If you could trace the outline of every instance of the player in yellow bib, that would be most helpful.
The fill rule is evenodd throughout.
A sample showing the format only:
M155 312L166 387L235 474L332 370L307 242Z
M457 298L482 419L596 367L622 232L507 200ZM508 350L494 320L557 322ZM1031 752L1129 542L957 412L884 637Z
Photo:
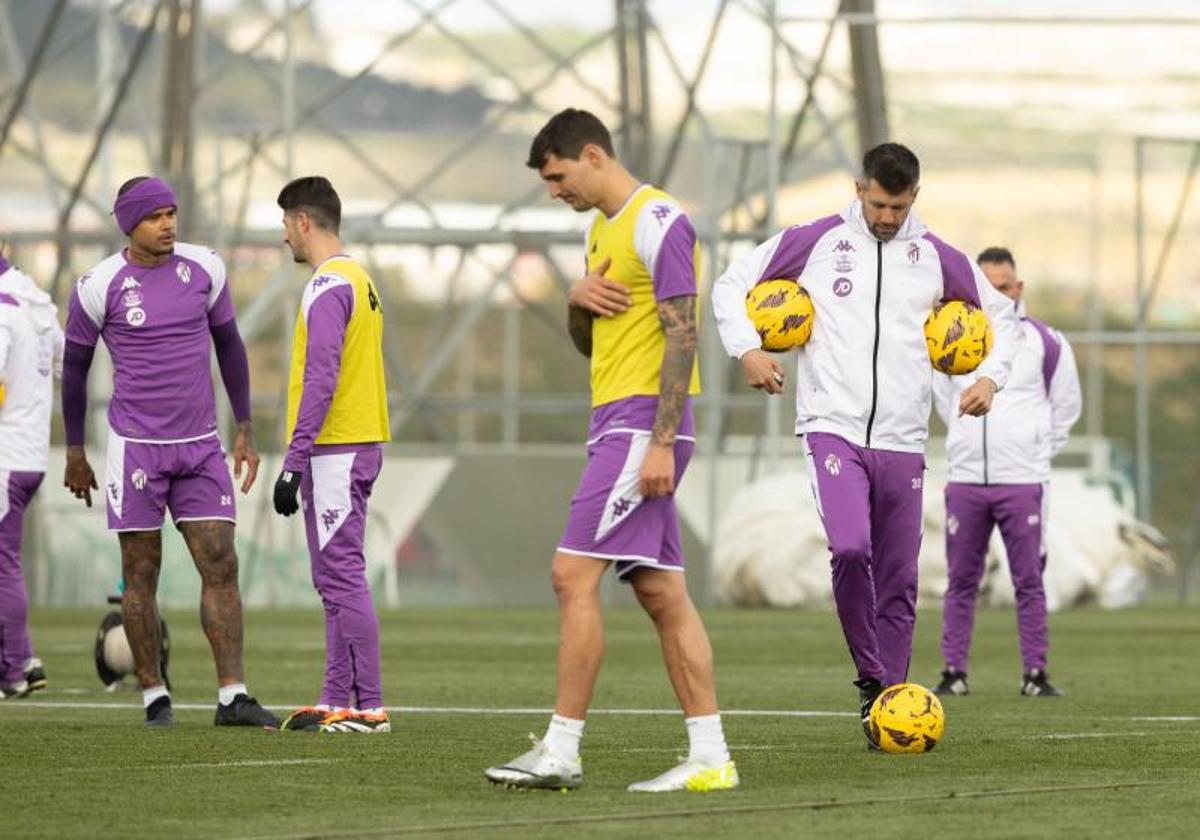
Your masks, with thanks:
M615 159L609 130L591 113L570 109L555 115L534 139L527 164L547 182L550 196L580 211L597 210L586 238L586 276L570 289L569 330L577 349L591 360L592 415L588 435L588 459L551 570L560 610L556 708L545 736L527 753L484 772L492 782L520 788L575 788L583 782L578 746L605 648L599 591L604 572L614 564L619 579L630 584L659 634L668 675L685 715L690 747L687 759L658 777L631 785L628 790L650 792L719 790L738 786L738 774L725 743L715 692L712 653L706 631L685 587L679 522L673 495L692 453L695 436L690 396L700 391L696 362L698 249L694 229L679 203L662 191L641 183Z
M290 182L281 192L277 202L284 212L285 239L297 262L310 264L314 271L304 290L294 333L288 391L288 449L273 493L276 512L288 517L298 509L297 492L303 497L305 526L314 583L325 609L326 665L322 694L316 705L301 708L286 718L281 729L371 733L391 731L383 706L378 623L365 573L364 541L368 498L382 467L382 443L391 439L382 353L383 317L379 294L363 267L343 253L339 235L341 201L328 180L315 175Z

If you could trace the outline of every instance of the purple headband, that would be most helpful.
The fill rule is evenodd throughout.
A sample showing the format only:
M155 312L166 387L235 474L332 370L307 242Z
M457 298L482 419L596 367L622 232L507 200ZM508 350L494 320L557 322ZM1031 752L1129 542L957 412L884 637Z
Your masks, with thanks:
M163 180L152 177L139 183L117 198L112 211L122 232L127 235L146 217L157 210L167 207L177 207L177 200L170 186Z

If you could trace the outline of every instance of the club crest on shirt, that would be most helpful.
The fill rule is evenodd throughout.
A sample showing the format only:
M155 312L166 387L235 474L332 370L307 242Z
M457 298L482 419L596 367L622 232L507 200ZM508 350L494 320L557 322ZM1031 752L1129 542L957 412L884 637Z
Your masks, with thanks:
M190 268L188 264L181 262L176 264L176 272L177 276L182 283L186 284L190 283L191 275Z
M908 260L911 264L915 264L919 262L921 251L919 244L913 241L910 245L907 251L907 256Z
M130 289L122 294L122 304L128 309L136 307L140 307L143 303L143 298L138 289Z
M830 475L835 476L839 475L840 471L840 460L836 454L830 453L826 458L824 462L825 468Z
M852 273L855 269L856 263L853 257L844 254L836 257L835 262L835 270L839 273Z
M129 324L134 327L139 327L145 323L146 315L144 309L137 307L132 307L127 310L126 315L126 319Z

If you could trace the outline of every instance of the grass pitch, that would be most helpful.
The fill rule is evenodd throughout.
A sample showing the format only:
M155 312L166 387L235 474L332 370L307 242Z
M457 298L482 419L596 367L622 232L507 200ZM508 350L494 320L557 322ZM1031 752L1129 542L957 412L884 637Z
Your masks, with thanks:
M553 696L556 619L552 609L424 609L383 613L385 700L411 710L392 711L392 734L369 737L213 729L215 694L211 661L194 612L170 613L177 726L167 732L144 729L138 692L105 694L94 672L90 641L104 609L34 611L32 631L52 682L32 699L0 703L0 751L6 767L0 797L7 837L304 837L401 836L520 837L607 836L841 837L867 834L993 837L1124 837L1188 835L1200 813L1200 677L1196 664L1200 609L1161 608L1119 612L1079 611L1051 617L1051 674L1067 698L1020 698L1014 613L981 611L971 670L972 697L947 700L947 736L934 752L914 757L868 754L856 719L850 660L831 613L710 610L704 615L714 642L726 733L741 774L742 789L714 794L632 795L623 787L670 767L687 746L650 623L636 609L614 609L608 616L608 653L584 742L585 786L568 794L493 789L481 769L527 749L526 732L543 733ZM247 616L247 672L251 693L280 710L315 700L323 661L322 617L316 612L266 611ZM931 685L939 669L937 612L920 614L911 680Z

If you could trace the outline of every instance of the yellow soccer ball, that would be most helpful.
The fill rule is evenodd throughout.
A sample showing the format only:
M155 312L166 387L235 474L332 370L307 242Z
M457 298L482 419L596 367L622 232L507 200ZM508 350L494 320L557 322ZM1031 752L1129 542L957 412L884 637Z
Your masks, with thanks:
M871 737L885 753L912 753L927 752L933 749L943 736L945 721L943 706L937 696L927 689L917 684L901 684L886 688L875 701L870 710L869 721Z
M793 279L773 279L761 282L751 290L746 299L747 313L762 341L762 349L773 352L784 352L803 345L811 336L815 312L809 294Z
M926 320L924 330L931 362L936 370L953 376L972 372L980 365L990 352L993 342L993 332L986 314L979 308L970 303L954 300L937 305Z

